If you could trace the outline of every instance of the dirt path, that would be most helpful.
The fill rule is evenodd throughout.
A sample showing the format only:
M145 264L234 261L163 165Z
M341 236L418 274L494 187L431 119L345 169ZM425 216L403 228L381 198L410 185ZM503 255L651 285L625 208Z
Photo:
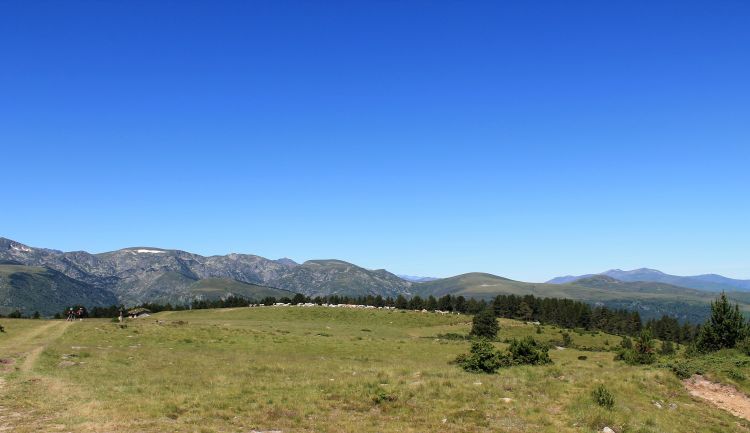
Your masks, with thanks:
M20 371L27 372L32 369L38 358L50 342L55 340L61 336L69 326L75 322L60 322L52 322L50 326L46 326L34 335L42 337L39 345L28 352L23 362L20 366ZM44 335L40 335L43 331Z
M743 419L750 420L750 397L735 388L731 386L709 381L700 375L695 375L689 379L682 381L690 394L691 395L706 400L715 406Z
M19 367L21 371L27 372L31 370L39 356L49 343L60 337L68 327L73 325L75 322L51 321L20 334L16 335L11 339L4 341L2 347L0 347L0 352L11 356L10 360L14 362L20 362Z

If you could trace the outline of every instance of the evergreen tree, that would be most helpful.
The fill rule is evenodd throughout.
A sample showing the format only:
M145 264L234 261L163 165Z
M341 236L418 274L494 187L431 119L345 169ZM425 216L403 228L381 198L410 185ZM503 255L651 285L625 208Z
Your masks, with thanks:
M732 308L725 293L723 291L718 298L711 305L711 317L701 328L696 341L696 348L701 351L713 351L725 348L731 348L735 347L737 343L745 337L747 333L747 325L736 303Z
M494 312L491 308L487 308L473 316L472 327L470 335L490 339L495 339L499 330L499 325L495 316Z
M407 309L408 307L408 302L404 296L400 294L399 294L395 301L395 308L400 309Z

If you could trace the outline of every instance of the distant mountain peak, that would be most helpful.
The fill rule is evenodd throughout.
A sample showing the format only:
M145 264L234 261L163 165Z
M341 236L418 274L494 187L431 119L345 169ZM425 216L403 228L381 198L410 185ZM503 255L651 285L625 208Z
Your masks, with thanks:
M437 280L438 278L431 277L417 276L408 275L402 274L398 274L397 276L407 281L414 282L427 282Z
M300 264L295 261L289 258L285 257L277 259L276 258L275 262L286 265L293 266L297 266Z
M645 267L631 270L613 269L597 274L588 274L576 276L570 275L553 278L547 282L551 284L562 284L573 283L594 276L607 276L625 282L644 282L663 283L686 288L708 291L750 291L750 280L733 279L716 274L708 274L689 276L680 276L668 274L656 269L648 268Z

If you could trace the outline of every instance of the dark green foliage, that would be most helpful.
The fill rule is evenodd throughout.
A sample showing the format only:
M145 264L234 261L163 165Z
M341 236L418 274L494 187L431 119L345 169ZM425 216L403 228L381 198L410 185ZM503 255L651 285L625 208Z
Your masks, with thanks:
M746 377L740 370L736 369L732 369L727 372L728 376L732 379L736 381L743 381L747 378Z
M745 337L742 341L738 343L737 348L743 353L748 356L750 356L750 337Z
M521 301L517 308L516 313L516 317L520 320L524 320L528 321L533 319L533 310L525 301Z
M567 328L580 328L586 331L602 331L615 334L634 335L638 333L642 327L641 319L639 313L625 310L615 310L604 307L594 307L583 302L569 299L545 298L539 298L532 295L519 296L515 295L497 295L491 304L497 317L537 321L547 324L552 324Z
M614 359L622 360L631 365L639 365L651 364L656 361L656 357L653 339L650 330L646 329L641 332L631 349L621 348Z
M495 373L499 368L520 365L543 365L552 363L548 353L548 347L535 341L532 337L528 336L522 339L514 339L510 341L510 345L507 352L503 353L498 350L486 339L478 339L473 342L469 354L461 354L454 361L467 371L478 373Z
M671 341L667 340L663 341L660 349L660 353L661 355L670 356L675 354L675 350L674 345Z
M40 313L37 311L35 311L32 316L32 319L40 319Z
M471 333L469 334L473 336L490 339L495 339L499 330L499 325L492 309L488 308L473 316Z
M623 349L632 349L633 345L632 346L632 341L629 337L625 336L626 337L623 337L620 343L620 348Z
M747 325L745 320L739 310L739 306L736 303L732 308L726 295L723 291L716 300L711 303L711 318L702 326L696 339L696 348L703 352L714 351L726 348L734 348L747 334Z
M400 309L407 309L409 306L407 299L402 295L398 295L398 296L395 301L395 308Z
M587 356L585 355L581 355L577 357L577 359L583 361L587 360Z
M22 312L21 314L20 310L15 310L9 314L8 317L11 318L21 318L22 316Z
M542 334L542 330L540 326L537 326L536 329L536 334Z
M610 410L613 409L615 402L614 396L604 385L600 384L592 391L592 399L600 406Z
M548 353L549 348L544 344L537 342L532 336L528 336L521 339L513 339L508 349L510 361L512 365L543 365L552 363Z
M409 301L408 305L408 309L413 310L420 310L424 309L425 305L424 300L419 296L413 296Z
M562 346L565 347L570 347L573 345L573 341L571 336L568 332L564 332L562 335L563 339Z
M389 393L382 388L378 388L372 398L372 401L376 404L380 404L388 402L392 402L397 400L397 396L393 393Z
M303 295L299 293L298 293L293 296L291 304L302 304L306 302L307 300L307 298Z
M4 326L0 324L0 333L4 333L5 331L4 327L2 327Z
M446 333L444 334L439 334L438 333L437 338L441 339L450 340L465 340L469 338L470 337L464 334L454 333Z
M493 374L501 367L507 364L506 360L500 352L488 341L484 339L478 339L473 342L469 354L463 354L458 356L455 361L458 364L465 370L469 372Z
M430 311L433 311L438 309L438 304L436 299L434 296L430 295L427 299L425 304L425 308Z
M675 374L678 378L683 379L687 379L691 377L693 373L688 364L680 362L669 365L669 367Z

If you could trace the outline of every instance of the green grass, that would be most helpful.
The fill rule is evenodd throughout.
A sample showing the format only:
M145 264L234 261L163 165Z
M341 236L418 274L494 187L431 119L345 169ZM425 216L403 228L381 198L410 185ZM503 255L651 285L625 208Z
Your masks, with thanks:
M68 325L61 337L51 338L30 372L14 369L4 372L5 388L0 395L0 406L21 416L8 419L14 432L60 431L99 432L242 432L277 429L286 432L594 432L607 425L619 432L744 432L750 425L704 403L691 400L674 374L664 368L627 366L613 360L613 352L601 351L620 342L618 336L571 332L574 344L594 348L599 351L550 350L553 366L503 368L498 375L471 374L448 362L469 349L469 341L435 338L440 334L469 332L470 316L395 311L268 307L158 313L150 318L130 320L124 328L105 320L89 320ZM21 352L32 345L21 346L22 336L51 321L0 321L9 332L0 335L0 353ZM538 335L535 326L502 319L499 340L530 335L543 341L561 340L560 330L546 325ZM603 383L616 399L612 411L598 406L591 397L593 389ZM653 400L678 403L677 410L655 408Z
M725 349L720 351L686 358L682 357L664 362L665 366L674 370L679 370L689 375L696 374L701 374L711 381L724 383L732 385L750 395L750 358L736 349Z

